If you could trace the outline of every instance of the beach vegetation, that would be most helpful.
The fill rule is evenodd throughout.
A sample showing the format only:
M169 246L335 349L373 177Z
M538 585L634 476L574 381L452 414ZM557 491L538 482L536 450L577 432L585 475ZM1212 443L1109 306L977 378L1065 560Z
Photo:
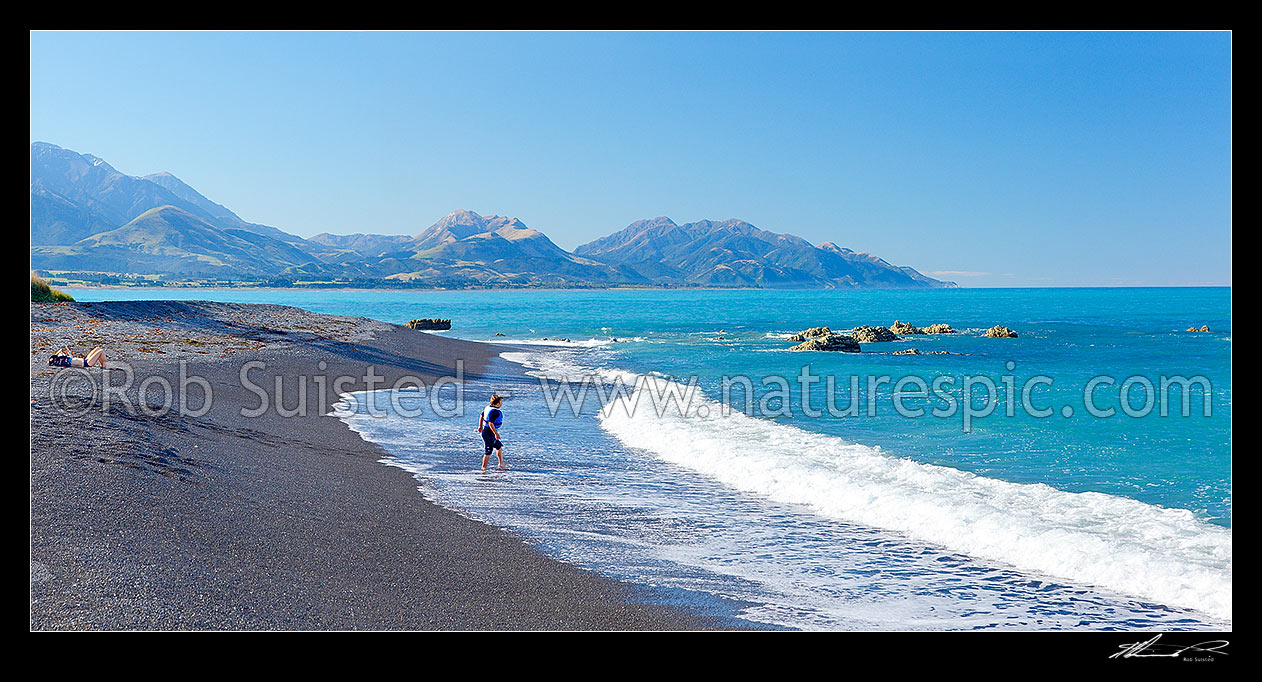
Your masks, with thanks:
M31 301L43 303L54 302L72 302L75 300L70 295L57 289L53 288L43 279L33 271L31 271Z

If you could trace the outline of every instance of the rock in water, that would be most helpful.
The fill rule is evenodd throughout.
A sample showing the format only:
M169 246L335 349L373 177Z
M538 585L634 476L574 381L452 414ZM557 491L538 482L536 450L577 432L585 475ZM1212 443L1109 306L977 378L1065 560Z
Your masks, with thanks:
M426 318L410 320L406 325L408 328L416 330L451 330L451 319Z
M792 342L803 342L811 338L827 336L833 332L826 326L811 328L790 336L784 340Z
M925 334L948 334L955 333L955 331L949 324L941 323L935 323L924 329Z
M985 332L984 336L988 338L1018 338L1018 333L1008 328L1000 325L996 325Z
M851 334L858 342L863 343L887 342L898 340L899 337L889 329L885 327L876 327L864 325L857 327L852 330Z
M901 335L914 335L925 334L925 331L913 325L896 320L889 328L894 334Z
M795 351L832 351L857 353L861 350L858 342L852 336L831 332L827 335L811 337L788 350Z
M919 355L922 353L920 351L914 348L910 348L902 350L892 352L892 355Z

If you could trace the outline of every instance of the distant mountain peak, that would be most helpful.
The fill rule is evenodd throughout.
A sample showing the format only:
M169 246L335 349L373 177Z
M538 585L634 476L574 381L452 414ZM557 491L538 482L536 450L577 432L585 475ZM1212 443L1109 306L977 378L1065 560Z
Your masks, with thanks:
M831 242L823 242L815 246L821 249L840 254L847 254L856 253L851 249L841 247Z
M132 221L134 222L143 218L165 213L187 216L191 219L195 219L204 222L201 218L194 215L183 209L173 205L163 205L149 209Z
M817 247L797 235L768 232L742 219L733 218L717 221L706 219L678 225L668 218L637 221L620 231L576 248L576 255L630 268L655 282L664 284L683 283L718 286L791 287L844 287L922 288L950 285L924 276L910 268L897 268L878 258L839 247L829 241Z
M445 215L414 238L416 248L422 251L427 251L470 239L502 238L514 241L534 237L542 237L551 245L550 241L539 232L528 228L520 219L497 215L484 216L466 209L459 209Z
M213 218L239 222L244 222L240 217L224 206L209 199L170 172L164 171L144 176L140 179L152 182L168 190L178 197L200 208Z
M672 219L666 216L659 216L651 219L644 219L636 221L630 224L627 229L635 228L640 229L651 227L667 226L674 227L678 226Z
M485 223L485 218L478 213L465 209L456 209L443 216L434 224L476 224L480 225Z

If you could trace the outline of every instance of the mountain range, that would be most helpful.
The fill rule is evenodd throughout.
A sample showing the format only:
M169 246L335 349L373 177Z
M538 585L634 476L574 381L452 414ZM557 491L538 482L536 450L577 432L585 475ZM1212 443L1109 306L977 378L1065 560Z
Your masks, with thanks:
M568 252L516 218L456 210L414 236L371 234L319 234L307 240L274 227L248 222L167 172L140 177L123 174L98 157L38 142L31 144L31 267L38 270L162 275L167 277L289 281L377 281L424 286L655 286L862 288L924 288L955 286L832 243L814 245L798 236L768 232L741 220L699 221L680 225L665 217L641 221Z

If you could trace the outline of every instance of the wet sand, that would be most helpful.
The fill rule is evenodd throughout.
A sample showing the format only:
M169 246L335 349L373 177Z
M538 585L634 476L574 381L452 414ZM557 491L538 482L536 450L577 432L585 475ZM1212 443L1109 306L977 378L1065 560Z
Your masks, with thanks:
M431 381L452 374L462 360L465 378L474 379L497 349L362 318L327 316L285 306L194 302L31 304L31 629L709 629L738 623L661 601L653 594L550 558L509 533L426 502L409 473L378 461L387 455L326 413L336 399L334 377L353 376L342 392L367 389L362 378L369 365L388 386L405 374ZM149 376L179 386L181 359L186 373L207 379L214 395L210 410L199 417L176 410L164 414L145 414L136 387ZM48 355L68 344L77 356L97 345L135 370L130 389L110 395L107 413L101 369L58 370L46 365ZM239 377L243 364L260 360L266 367L249 371L249 381L274 394L276 378L283 381L285 408L298 405L298 377L305 376L306 415L282 417L274 406L258 417L241 416L261 400ZM150 383L145 401L151 412L159 412L165 397L159 383ZM188 410L201 408L201 389L190 391Z

